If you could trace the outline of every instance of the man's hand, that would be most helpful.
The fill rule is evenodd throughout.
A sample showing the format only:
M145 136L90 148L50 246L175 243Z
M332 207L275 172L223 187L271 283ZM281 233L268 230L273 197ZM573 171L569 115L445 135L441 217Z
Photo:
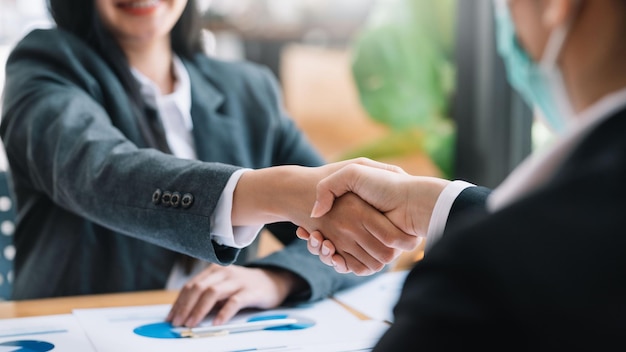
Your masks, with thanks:
M357 163L346 165L331 175L323 179L317 186L317 197L312 212L313 217L323 216L332 209L342 206L338 200L343 195L352 193L357 195L381 212L404 233L415 237L415 246L419 242L417 237L426 235L434 206L440 194L450 181L431 177L412 176L400 171L389 168L373 167ZM320 255L320 260L328 265L333 265L338 272L348 272L352 270L352 258L345 256L342 250L346 240L316 228L312 232L301 228L297 232L298 237L309 241L308 248L312 254ZM393 241L387 240L386 245L393 247ZM362 238L355 238L358 243Z

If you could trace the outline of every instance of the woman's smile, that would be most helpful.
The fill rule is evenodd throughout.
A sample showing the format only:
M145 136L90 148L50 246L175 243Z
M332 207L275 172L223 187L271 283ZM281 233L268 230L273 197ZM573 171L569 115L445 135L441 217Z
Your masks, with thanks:
M172 29L181 16L187 4L187 0L95 0L97 9L104 25L108 28L121 46L154 43L157 41L169 42L169 34Z
M149 15L154 13L162 3L160 0L140 0L138 1L125 1L117 4L116 6L124 11L129 14L138 16Z

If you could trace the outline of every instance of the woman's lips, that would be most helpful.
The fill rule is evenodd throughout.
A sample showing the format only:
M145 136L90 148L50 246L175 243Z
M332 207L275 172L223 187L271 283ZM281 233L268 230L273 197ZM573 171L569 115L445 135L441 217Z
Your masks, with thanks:
M161 0L144 0L142 1L128 1L117 4L117 7L130 14L139 16L143 15L147 15L151 14L156 11L156 10L160 4Z

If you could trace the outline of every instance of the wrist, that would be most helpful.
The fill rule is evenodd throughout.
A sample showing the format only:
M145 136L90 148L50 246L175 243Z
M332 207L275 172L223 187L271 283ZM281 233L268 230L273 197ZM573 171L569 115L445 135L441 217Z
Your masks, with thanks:
M409 188L412 192L408 195L407 204L409 204L407 216L413 219L413 226L415 233L419 236L426 236L435 206L442 192L451 181L433 177L415 176L412 181L413 185Z
M279 166L249 171L242 175L235 189L233 197L232 221L234 226L243 226L263 224L284 221L288 221L299 224L306 220L311 211L315 198L315 187L319 178L314 168L289 165L291 166Z
M304 279L292 272L284 269L276 268L270 269L263 269L273 282L274 281L280 295L286 299L289 297L301 295L308 291L308 284Z

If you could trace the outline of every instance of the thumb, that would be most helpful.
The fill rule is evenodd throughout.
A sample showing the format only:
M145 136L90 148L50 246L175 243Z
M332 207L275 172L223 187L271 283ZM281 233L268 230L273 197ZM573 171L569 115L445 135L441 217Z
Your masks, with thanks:
M312 209L311 216L313 218L318 218L324 215L330 211L334 203L335 199L350 191L349 177L344 181L345 167L321 180L316 187L316 199Z

